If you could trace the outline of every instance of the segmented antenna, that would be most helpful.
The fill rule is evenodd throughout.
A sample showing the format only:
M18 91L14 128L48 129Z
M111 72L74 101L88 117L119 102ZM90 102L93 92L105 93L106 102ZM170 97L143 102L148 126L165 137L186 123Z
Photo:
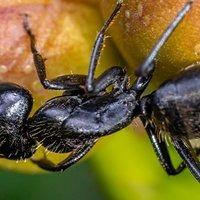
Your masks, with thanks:
M94 89L94 84L93 86L94 80L94 76L95 70L99 60L102 48L103 48L103 43L105 38L105 34L107 30L119 12L122 6L123 2L123 0L118 0L115 8L108 19L105 22L102 28L97 36L93 49L91 57L90 62L88 73L88 76L86 82L86 89L88 92L92 92Z
M183 20L185 16L191 8L192 4L193 4L194 0L189 0L185 5L179 12L175 18L167 28L158 40L152 49L150 53L146 59L143 63L143 64L139 66L136 70L135 74L138 76L147 76L153 70L153 66L152 63L155 59L155 58L162 47L167 41L171 35L177 27L182 20Z

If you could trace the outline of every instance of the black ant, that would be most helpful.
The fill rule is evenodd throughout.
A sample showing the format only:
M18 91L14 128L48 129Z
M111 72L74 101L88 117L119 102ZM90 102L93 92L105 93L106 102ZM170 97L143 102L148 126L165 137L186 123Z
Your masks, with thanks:
M103 73L98 78L94 79L94 74L101 52L106 32L110 24L118 13L122 5L122 1L118 1L114 10L108 19L104 24L97 37L91 57L88 76L82 75L67 75L58 77L52 80L47 80L44 60L35 47L35 38L28 24L27 15L24 19L24 27L30 38L31 44L31 49L34 61L40 81L45 89L64 90L63 95L51 99L44 104L32 117L28 118L30 112L32 107L32 98L28 91L17 85L10 83L2 83L0 86L0 92L1 124L0 129L2 133L0 151L3 157L11 159L24 159L32 156L36 147L36 142L40 143L50 151L60 153L72 152L67 158L58 164L54 164L45 157L39 160L31 159L33 163L46 170L51 171L61 171L66 169L78 161L93 147L100 137L114 133L122 129L130 124L134 118L139 116L145 126L146 130L153 145L155 151L163 167L169 175L174 175L178 174L187 166L198 181L200 181L200 166L197 158L198 150L192 149L189 140L199 138L200 128L200 67L197 65L181 73L177 76L161 85L159 89L149 95L141 97L141 96L151 80L155 66L153 61L161 48L190 9L193 1L189 0L184 6L177 16L164 32L145 61L137 71L137 78L135 82L131 84L124 68L116 66L110 68ZM172 164L165 141L160 139L157 129L168 132L176 150L184 161L176 169ZM112 86L111 91L107 90L108 86Z

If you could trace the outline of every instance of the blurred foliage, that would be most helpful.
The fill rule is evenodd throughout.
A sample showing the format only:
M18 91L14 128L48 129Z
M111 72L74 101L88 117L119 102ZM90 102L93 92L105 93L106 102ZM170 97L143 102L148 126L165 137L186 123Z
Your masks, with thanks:
M52 173L29 175L20 173L16 173L9 171L1 171L0 174L1 179L0 184L0 200L21 200L25 199L32 200L56 200L54 199L63 200L90 200L88 199L95 200L104 200L105 198L97 183L93 170L89 167L87 162L79 164L63 173Z

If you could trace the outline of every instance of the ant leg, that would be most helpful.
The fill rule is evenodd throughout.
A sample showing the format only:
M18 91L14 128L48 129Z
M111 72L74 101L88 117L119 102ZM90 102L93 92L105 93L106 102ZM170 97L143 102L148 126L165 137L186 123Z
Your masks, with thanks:
M26 14L24 14L24 18L23 23L24 28L28 35L30 39L31 47L31 49L33 56L34 63L36 68L39 79L41 83L45 89L64 90L79 90L80 88L80 86L85 86L86 76L84 75L78 75L76 74L72 75L68 75L60 76L56 78L51 80L47 80L46 78L45 61L41 55L39 53L36 48L36 43L34 34L32 32L28 22L28 15Z
M155 60L155 59L158 53L162 47L168 40L171 35L175 30L180 23L191 8L191 6L193 2L193 0L189 0L179 12L175 18L167 28L158 40L155 45L152 49L150 53L146 59L140 67L136 69L136 75L141 76L145 76L152 72L154 66L150 64Z
M194 151L193 153L192 147L190 150L187 146L186 148L186 144L189 144L189 142L181 138L173 137L173 136L171 137L174 144L174 146L177 151L182 158L189 169L195 178L200 182L200 163Z
M89 68L88 75L86 82L86 90L89 92L93 92L94 88L94 75L96 67L98 63L103 46L103 43L105 38L105 34L113 20L118 13L122 5L122 0L118 0L117 4L114 10L111 14L109 18L107 19L102 28L97 36L93 49L91 57L90 62Z
M63 171L65 170L77 162L88 153L93 146L94 146L97 141L97 139L92 139L94 140L90 140L81 145L76 149L64 160L57 164L55 164L46 158L40 159L42 160L37 160L31 159L32 162L41 168L48 171L52 171L54 172L59 171Z
M98 93L105 90L107 87L113 84L115 84L114 85L116 89L120 89L122 90L126 89L126 85L127 85L125 81L126 79L126 72L125 68L120 67L116 66L110 68L103 73L96 79L94 81L94 88L93 93Z
M150 140L153 146L155 152L161 165L165 171L166 171L168 175L176 175L182 172L186 167L185 163L183 161L176 169L173 165L165 142L159 139L155 129L154 125L150 124L147 120L142 117L140 117L147 132Z

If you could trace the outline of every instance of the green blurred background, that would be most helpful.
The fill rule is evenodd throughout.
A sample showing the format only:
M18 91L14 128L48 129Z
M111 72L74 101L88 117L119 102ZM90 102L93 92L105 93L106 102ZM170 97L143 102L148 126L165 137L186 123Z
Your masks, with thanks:
M1 179L0 184L0 200L21 200L25 199L32 200L38 199L45 200L47 199L52 200L57 199L62 200L67 199L72 200L76 200L81 199L86 200L90 199L101 200L106 199L102 193L100 187L98 187L94 173L88 163L89 162L85 162L80 165L70 169L64 173L60 174L45 174L27 175L19 173L1 171L0 174Z

